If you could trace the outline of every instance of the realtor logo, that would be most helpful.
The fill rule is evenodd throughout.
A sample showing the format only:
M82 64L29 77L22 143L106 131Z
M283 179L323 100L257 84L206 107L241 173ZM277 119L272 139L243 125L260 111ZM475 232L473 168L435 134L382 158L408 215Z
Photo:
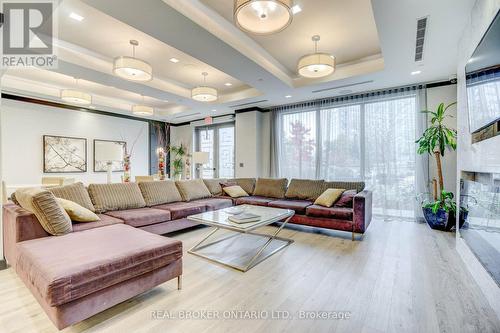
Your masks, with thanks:
M2 60L1 67L4 68L33 66L47 68L55 68L57 58L54 52L53 44L55 28L54 16L53 13L55 0L44 0L34 2L18 1L2 1Z

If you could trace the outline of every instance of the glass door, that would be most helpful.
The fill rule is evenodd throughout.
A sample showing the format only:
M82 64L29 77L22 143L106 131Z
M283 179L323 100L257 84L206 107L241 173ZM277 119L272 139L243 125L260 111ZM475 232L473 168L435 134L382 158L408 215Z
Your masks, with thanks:
M227 124L212 125L205 127L200 127L195 130L196 140L196 151L203 151L209 153L209 162L200 169L200 166L195 166L195 173L196 177L200 177L200 171L202 177L207 179L214 178L234 178L234 148L235 144L234 123Z

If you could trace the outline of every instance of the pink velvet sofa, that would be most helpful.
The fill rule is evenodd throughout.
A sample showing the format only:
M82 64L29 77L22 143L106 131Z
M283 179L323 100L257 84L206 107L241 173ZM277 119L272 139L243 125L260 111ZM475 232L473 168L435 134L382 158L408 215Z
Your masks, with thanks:
M84 188L82 196L87 196L83 202L64 196L65 191L55 192L56 196L83 204L94 205L101 221L72 224L72 233L61 236L51 236L41 226L34 214L13 203L3 205L3 224L4 254L7 262L16 272L33 294L58 329L65 328L176 277L180 290L182 271L182 242L161 235L196 226L186 218L194 214L244 204L249 204L285 208L295 210L291 223L346 231L363 235L371 221L371 192L364 189L364 183L324 182L319 189L334 187L348 189L351 197L344 206L322 207L313 204L313 199L308 200L291 197L269 197L254 195L256 179L252 178L204 180L196 186L202 186L206 194L199 198L185 200L176 192L177 199L158 198L161 203L148 205L141 195L138 184L119 185L90 185L88 191ZM97 208L100 198L90 190L92 186L101 187L108 190L108 196L122 187L132 190L135 199L129 199L127 195L116 195L125 202L114 203L116 209ZM221 185L225 182L234 182L241 186L250 196L235 199L223 195Z

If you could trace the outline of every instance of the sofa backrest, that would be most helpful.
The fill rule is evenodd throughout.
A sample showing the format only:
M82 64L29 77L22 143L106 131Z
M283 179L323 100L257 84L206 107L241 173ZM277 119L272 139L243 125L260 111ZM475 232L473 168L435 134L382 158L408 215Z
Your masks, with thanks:
M356 182L336 181L326 181L324 185L324 190L328 189L329 188L333 188L350 190L355 189L358 193L364 190L365 186L365 182Z
M73 201L83 207L95 212L95 208L92 202L89 194L83 183L79 182L78 183L50 188L48 190L54 194L57 198L61 198L67 200Z
M203 181L207 188L208 188L212 195L216 195L216 196L224 194L223 193L222 188L220 184L223 183L227 182L227 179L221 178L217 178L213 179L203 179Z
M234 178L232 179L228 179L228 182L234 182L239 186L247 193L250 195L252 195L254 191L256 182L256 178Z
M88 191L95 208L96 213L104 213L108 211L123 210L129 209L142 208L146 206L146 203L143 197L140 189L137 183L114 183L110 184L89 184Z
M183 200L189 202L189 201L211 197L212 195L202 179L194 179L192 180L186 180L176 181L176 185L181 195Z
M291 179L286 192L285 197L289 199L296 199L309 200L313 201L317 199L325 190L325 181L323 180L296 179Z
M182 201L181 193L180 194L174 181L168 180L166 181L155 181L141 182L138 184L147 206L149 207L159 205L165 204L173 202Z

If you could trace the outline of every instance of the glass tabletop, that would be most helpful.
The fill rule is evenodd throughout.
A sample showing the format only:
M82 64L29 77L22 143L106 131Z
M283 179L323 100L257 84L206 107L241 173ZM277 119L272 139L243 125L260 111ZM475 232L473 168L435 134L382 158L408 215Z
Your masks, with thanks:
M293 210L270 207L247 205L239 205L241 206L236 206L189 216L188 219L212 226L217 227L239 231L248 231L266 225L286 219L294 214ZM244 223L236 223L229 220L229 217L235 215L234 210L240 208L242 212L255 214L260 216L259 221Z

